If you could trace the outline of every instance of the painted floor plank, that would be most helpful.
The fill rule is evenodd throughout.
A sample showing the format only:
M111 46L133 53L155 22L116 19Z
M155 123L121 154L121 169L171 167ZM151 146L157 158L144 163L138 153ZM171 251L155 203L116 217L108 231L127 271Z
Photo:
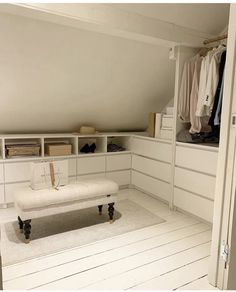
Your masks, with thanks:
M35 260L30 260L26 262L21 263L9 266L3 267L3 275L4 281L8 281L17 277L23 276L32 273L43 270L63 264L90 256L105 252L113 249L118 248L125 246L145 240L155 238L162 235L172 233L170 232L176 231L176 233L181 232L181 230L189 226L194 226L200 223L194 223L197 221L187 220L182 220L176 222L168 223L164 223L131 232L108 239L84 246L75 248L52 255L42 257ZM210 228L205 225L208 230ZM47 258L50 257L50 260Z
M70 280L75 277L77 284L77 288L83 288L96 282L111 277L116 276L122 273L126 273L129 271L162 259L185 250L185 249L194 247L196 245L204 243L209 240L210 234L206 231L204 236L204 234L192 236L191 238L186 238L149 251L136 255L99 267L90 270L85 273L78 273L69 278L64 279L66 280L57 281L60 286L63 282L64 287L70 284ZM72 280L70 288L74 289L74 282ZM51 285L54 287L54 284Z
M100 283L97 287L98 290L115 289L121 289L122 290L129 289L137 285L147 281L160 275L187 264L195 261L201 259L206 256L210 256L209 255L208 243L206 249L205 247L203 254L197 250L201 249L202 243L198 246L193 247L164 258L162 258L159 260L155 260L149 264L145 264L129 270L121 274L121 273L113 277L110 277L106 280ZM89 289L90 285L82 288ZM198 239L195 243L199 243ZM165 267L166 262L167 266ZM187 255L187 259L185 258ZM162 270L164 267L164 271ZM191 250L191 252L188 251Z
M154 260L153 262L139 266L114 277L110 277L99 285L99 290L108 289L123 290L128 289L151 279L160 275L168 272L179 267L195 261L210 255L209 254L210 244L211 243L201 244L201 245L190 248L182 252L178 252L172 256L166 257L159 260ZM52 290L59 289L78 289L82 288L87 290L90 282L97 281L93 277L96 271L92 270L89 274L89 280L88 276L79 274L44 286L40 287L40 289ZM100 278L105 278L110 275L105 274L110 270L109 264L106 270L101 271ZM83 285L86 283L87 281L87 285Z
M50 269L45 270L8 281L4 281L4 288L11 289L16 286L20 289L32 289L31 285L39 286L47 282L55 281L63 277L82 272L99 266L129 258L134 258L133 262L135 263L135 258L139 261L144 258L146 261L151 257L153 253L161 256L171 252L171 248L176 246L181 249L182 247L182 241L191 241L190 237L197 233L198 237L200 232L200 237L204 238L204 234L212 234L207 225L201 223L183 229L162 235L158 237L152 238L139 242L128 245L89 257L83 258L77 261L73 261Z
M190 283L202 277L207 275L208 271L209 256L205 258L200 260L192 263L188 265L182 267L178 269L165 274L155 278L149 281L131 288L131 290L174 290L181 286L187 284L185 283Z
M176 290L219 290L219 289L209 284L207 277L208 276L205 276L190 283L181 287L178 289Z

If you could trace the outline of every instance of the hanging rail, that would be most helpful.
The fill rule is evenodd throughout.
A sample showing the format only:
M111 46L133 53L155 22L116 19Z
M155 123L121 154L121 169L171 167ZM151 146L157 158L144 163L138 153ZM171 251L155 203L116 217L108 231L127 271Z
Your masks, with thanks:
M226 34L221 35L221 36L205 40L203 43L205 45L209 44L210 43L216 42L227 38L228 36L227 32Z

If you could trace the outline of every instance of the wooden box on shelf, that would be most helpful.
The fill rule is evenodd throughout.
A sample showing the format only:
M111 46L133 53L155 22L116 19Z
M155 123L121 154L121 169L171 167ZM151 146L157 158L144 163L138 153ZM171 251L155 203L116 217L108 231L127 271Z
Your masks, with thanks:
M46 143L45 146L45 154L51 156L60 156L71 155L72 153L72 145L70 144L65 144L57 143L53 144L49 143Z
M17 156L39 156L40 154L40 145L7 145L6 148L6 156L9 158Z

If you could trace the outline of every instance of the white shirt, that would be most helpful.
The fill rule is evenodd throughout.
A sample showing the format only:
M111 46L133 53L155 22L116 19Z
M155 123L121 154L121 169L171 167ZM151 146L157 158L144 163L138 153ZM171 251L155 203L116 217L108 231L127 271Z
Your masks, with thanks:
M206 116L210 116L211 114L212 109L214 101L216 89L218 84L219 76L219 66L220 58L222 53L226 48L222 46L219 46L219 47L208 52L207 56L203 59L201 68L199 86L199 90L197 106L196 112L196 116L201 117Z
M198 133L201 131L201 122L200 117L197 117L196 115L196 111L198 99L199 85L199 81L200 75L201 65L203 58L199 56L195 59L194 70L192 86L190 97L190 119L191 127L189 131L191 134Z
M196 112L196 116L197 116L201 117L206 115L206 109L204 104L205 100L205 94L207 82L208 75L210 64L211 58L214 52L213 51L209 51L206 57L204 57L203 62L202 60L200 75L199 86L198 99Z
M205 94L205 99L204 104L207 108L208 115L210 116L213 107L215 95L216 92L219 79L219 67L221 56L223 52L226 48L220 46L214 54L211 59L210 65L207 82Z
M194 70L194 66L196 57L193 57L193 58L186 62L185 62L183 70L180 88L179 94L178 109L178 115L181 120L185 122L189 122L190 120L190 96L192 87L192 83Z

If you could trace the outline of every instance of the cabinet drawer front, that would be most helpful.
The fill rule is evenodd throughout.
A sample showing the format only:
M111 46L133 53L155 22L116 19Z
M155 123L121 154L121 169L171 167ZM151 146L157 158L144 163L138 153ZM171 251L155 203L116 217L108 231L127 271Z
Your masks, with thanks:
M160 138L162 139L171 140L173 135L173 131L170 129L161 129L160 132Z
M101 173L93 174L81 175L77 177L77 181L80 181L86 179L84 180L88 179L103 178L105 178L106 177L105 172Z
M68 179L69 184L76 183L77 179L77 177L75 176L70 176Z
M129 169L131 168L131 154L125 154L121 155L122 154L118 155L108 156L106 158L106 171L120 170Z
M0 204L4 204L5 202L4 186L5 185L0 185Z
M204 150L190 148L178 146L176 148L176 166L180 166L199 171L205 173L213 175L216 175L217 164L218 152L215 152Z
M134 153L156 159L162 161L168 162L170 163L172 159L172 148L171 144L163 143L155 141L151 141L142 139L134 138L133 141L132 145L132 149Z
M76 176L77 172L76 162L76 158L72 159L68 159L68 175L71 176Z
M76 165L76 158L70 158L68 159L54 159L54 161L56 161L67 160L68 162L68 174L69 178L71 176L76 176L77 172Z
M3 164L0 164L0 183L4 183L4 168Z
M78 158L77 163L77 167L78 175L85 174L96 173L101 172L105 172L105 158L104 156L102 157L84 157Z
M23 183L6 184L5 187L5 201L6 199L5 203L10 203L14 202L13 196L16 189L24 186L29 186L29 182L25 182Z
M163 182L151 177L145 175L135 171L132 171L132 184L136 186L144 191L146 191L166 201L169 201L170 198L171 188L170 184Z
M187 170L176 167L175 170L175 184L176 186L192 192L195 193L199 194L210 199L214 200L215 188L215 184L216 180L215 177Z
M115 181L119 186L125 186L130 184L131 183L130 178L130 170L125 170L123 171L118 171L110 172L106 173L106 177L110 179Z
M185 191L177 188L174 188L174 205L187 212L195 215L209 222L213 222L213 214L214 202L203 198Z
M15 163L5 163L5 182L12 182L29 181L31 177L31 166L32 162L19 162ZM68 159L68 175L71 176L76 176L76 159Z
M33 162L18 162L16 163L5 163L5 182L12 182L29 181L30 179L31 167L31 163Z
M133 155L132 162L132 168L139 171L151 176L161 179L165 181L170 182L171 172L171 168L170 164L165 163L158 161L153 160L143 157L135 155Z
M173 128L173 117L169 117L163 116L162 121L162 127L169 128Z

